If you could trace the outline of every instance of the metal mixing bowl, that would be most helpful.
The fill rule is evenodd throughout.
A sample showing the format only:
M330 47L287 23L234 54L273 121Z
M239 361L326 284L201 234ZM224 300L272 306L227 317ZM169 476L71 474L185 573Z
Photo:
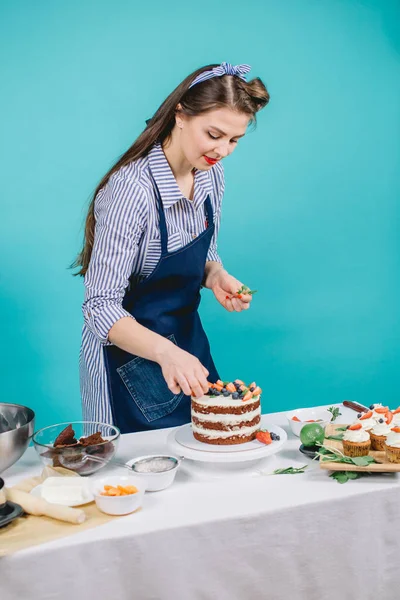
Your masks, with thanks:
M25 406L15 404L0 402L0 474L15 463L23 454L28 446L34 431L35 414L33 410Z

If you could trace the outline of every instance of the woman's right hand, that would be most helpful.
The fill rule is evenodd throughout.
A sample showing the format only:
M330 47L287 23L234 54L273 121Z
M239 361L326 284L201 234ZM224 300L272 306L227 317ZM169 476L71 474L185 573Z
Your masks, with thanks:
M171 346L164 350L157 360L167 384L172 393L177 394L182 390L185 395L199 397L203 396L209 390L209 385L207 381L208 371L195 356L171 343Z

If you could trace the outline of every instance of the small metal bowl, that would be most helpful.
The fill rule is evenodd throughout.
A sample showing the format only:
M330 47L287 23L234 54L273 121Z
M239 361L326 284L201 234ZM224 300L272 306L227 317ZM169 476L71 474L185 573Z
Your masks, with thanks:
M165 489L171 485L174 479L182 461L174 456L157 454L159 455L150 455L140 456L130 460L126 464L131 467L133 473L138 477L142 478L147 481L146 491L159 491ZM149 469L149 464L153 462L153 467L157 469L157 464L154 464L159 459L159 470L146 470L146 464ZM165 462L165 468L162 468L161 461Z

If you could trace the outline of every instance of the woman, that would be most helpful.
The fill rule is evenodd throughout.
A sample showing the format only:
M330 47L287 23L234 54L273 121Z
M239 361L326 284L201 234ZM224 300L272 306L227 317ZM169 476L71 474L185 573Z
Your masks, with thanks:
M209 389L207 380L214 382L219 378L198 313L201 286L212 290L219 303L229 312L249 309L251 295L235 296L242 284L223 269L216 246L224 187L222 159L231 154L257 112L269 102L269 94L259 78L247 82L245 76L251 67L222 64L202 67L190 75L167 97L136 141L104 177L95 192L86 221L84 247L75 264L85 278L84 326L80 358L81 388L84 420L114 423L123 433L179 425L190 421L190 395L200 396Z

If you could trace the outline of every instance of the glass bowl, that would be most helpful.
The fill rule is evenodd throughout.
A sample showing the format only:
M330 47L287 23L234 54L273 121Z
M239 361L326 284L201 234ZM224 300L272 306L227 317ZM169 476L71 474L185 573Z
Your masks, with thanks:
M76 421L57 424L43 428L34 433L32 440L36 451L42 461L46 466L63 467L84 476L94 473L110 462L116 452L120 436L120 432L117 427L104 423L84 421Z

